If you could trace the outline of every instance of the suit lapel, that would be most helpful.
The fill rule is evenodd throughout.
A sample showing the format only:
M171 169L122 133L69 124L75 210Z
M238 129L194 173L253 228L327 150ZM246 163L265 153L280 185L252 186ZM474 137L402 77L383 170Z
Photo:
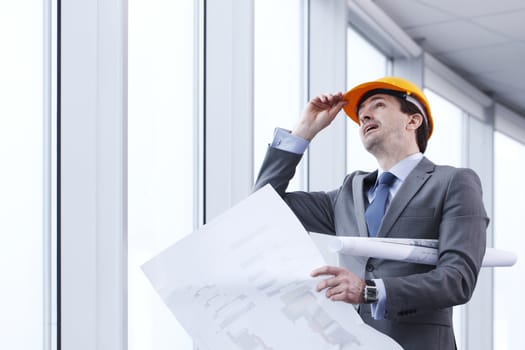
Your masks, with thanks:
M365 203L367 196L365 190L371 186L365 186L365 184L371 184L375 183L377 176L377 171L370 173L364 173L356 175L353 180L352 185L352 189L354 194L353 198L354 202L354 207L356 212L355 215L360 236L368 237L368 230L365 218L365 210L366 208Z
M405 180L390 204L386 212L378 232L378 237L385 237L392 227L409 202L432 174L435 167L433 163L426 158L423 158Z

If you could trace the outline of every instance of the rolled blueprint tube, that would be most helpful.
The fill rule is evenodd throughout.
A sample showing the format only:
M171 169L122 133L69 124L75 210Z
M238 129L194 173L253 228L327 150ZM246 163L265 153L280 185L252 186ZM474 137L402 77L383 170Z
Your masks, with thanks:
M429 265L436 265L438 260L438 249L426 246L419 246L414 240L408 239L404 240L400 239L393 239L390 242L388 238L348 237L335 237L329 243L329 249L334 252L346 255L361 256L391 260L396 260ZM487 248L481 267L498 267L511 266L515 264L517 260L517 256L512 252L491 248Z

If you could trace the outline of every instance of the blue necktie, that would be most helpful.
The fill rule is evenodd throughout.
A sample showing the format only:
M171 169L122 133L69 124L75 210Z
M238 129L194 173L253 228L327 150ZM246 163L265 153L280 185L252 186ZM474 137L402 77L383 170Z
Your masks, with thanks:
M376 237L380 225L385 212L387 202L389 195L390 188L394 182L396 178L396 176L389 172L385 172L379 177L377 186L375 190L375 197L374 199L367 209L365 213L365 217L370 237Z

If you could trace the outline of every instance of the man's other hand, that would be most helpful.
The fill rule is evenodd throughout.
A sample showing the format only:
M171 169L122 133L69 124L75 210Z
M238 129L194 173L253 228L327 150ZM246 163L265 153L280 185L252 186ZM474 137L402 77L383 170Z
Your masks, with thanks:
M363 303L363 292L365 284L364 280L345 268L332 266L325 266L314 270L310 273L312 277L325 276L331 276L318 283L316 290L319 292L326 290L326 297L334 301L342 301L353 304L359 304Z

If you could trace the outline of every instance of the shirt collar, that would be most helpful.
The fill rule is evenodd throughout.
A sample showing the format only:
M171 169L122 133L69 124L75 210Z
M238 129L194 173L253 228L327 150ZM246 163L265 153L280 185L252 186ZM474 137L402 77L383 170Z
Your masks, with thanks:
M422 153L419 152L414 154L410 155L399 162L392 167L389 171L397 177L402 183L410 173L416 166L423 157ZM378 178L386 170L379 168L378 171Z

